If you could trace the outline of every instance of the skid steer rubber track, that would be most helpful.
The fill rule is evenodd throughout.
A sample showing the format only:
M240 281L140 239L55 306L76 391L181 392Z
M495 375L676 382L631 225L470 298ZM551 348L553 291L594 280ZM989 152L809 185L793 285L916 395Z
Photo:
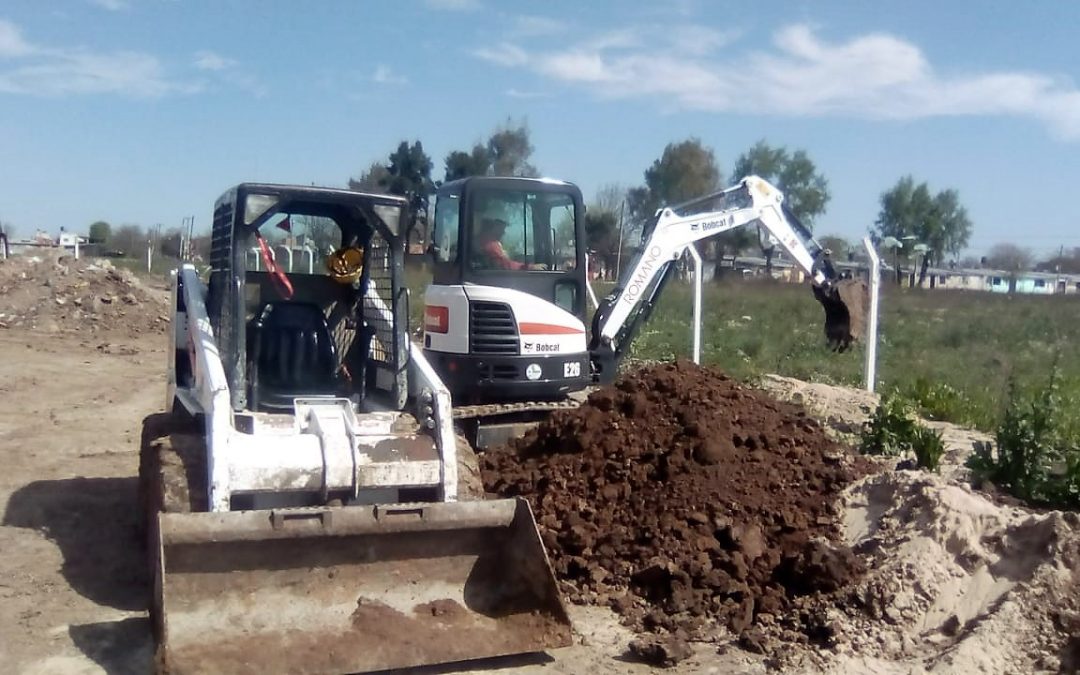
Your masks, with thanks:
M189 487L205 484L205 466L199 465L201 437L189 434L191 427L155 417L147 420L140 471L148 514L149 557L155 585L151 609L157 643L156 662L160 673L347 673L402 668L540 651L571 644L571 626L527 501L522 499L216 512L206 512L205 498Z

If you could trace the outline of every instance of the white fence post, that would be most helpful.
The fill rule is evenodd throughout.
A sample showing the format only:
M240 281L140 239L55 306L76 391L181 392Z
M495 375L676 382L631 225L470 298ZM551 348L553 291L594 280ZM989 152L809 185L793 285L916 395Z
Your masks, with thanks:
M694 266L694 279L693 332L693 360L695 364L700 364L701 339L701 306L702 284L702 260L694 244L690 244L686 250L693 262Z
M880 281L880 259L869 237L863 237L863 244L870 261L870 304L868 310L866 340L865 384L867 391L874 392L875 388L876 366L876 358Z
M305 244L301 252L308 255L308 274L314 274L314 267L315 251L309 246Z

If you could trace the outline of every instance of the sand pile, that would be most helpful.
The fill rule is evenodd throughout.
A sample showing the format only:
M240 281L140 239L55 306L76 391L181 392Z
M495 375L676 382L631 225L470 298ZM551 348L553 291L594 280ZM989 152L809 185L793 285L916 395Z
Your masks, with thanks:
M486 489L503 496L524 495L532 503L539 527L567 597L574 602L610 605L634 628L693 637L703 636L719 623L742 635L755 625L785 625L798 629L800 598L836 591L854 582L863 567L842 541L840 496L845 487L865 472L863 463L825 436L819 424L799 408L743 387L717 371L681 362L641 370L594 394L577 410L560 412L512 447L486 453L481 462Z
M1000 505L966 487L924 473L902 471L875 475L853 486L847 494L845 537L866 563L868 572L850 588L816 603L832 632L833 651L811 655L826 672L932 673L963 673L1076 672L1080 665L1080 518L1074 513L1033 513L1024 509Z
M116 268L107 260L55 256L14 256L0 262L0 328L24 328L45 330L50 332L73 331L93 333L118 330L133 336L147 332L163 332L167 325L168 295L165 291L148 287L129 271Z

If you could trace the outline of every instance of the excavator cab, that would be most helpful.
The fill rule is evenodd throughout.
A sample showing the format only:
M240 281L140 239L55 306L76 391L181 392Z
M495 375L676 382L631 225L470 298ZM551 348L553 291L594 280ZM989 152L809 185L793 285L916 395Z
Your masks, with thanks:
M460 404L483 400L549 400L583 388L591 381L585 334L588 307L587 256L582 195L576 186L562 181L500 177L471 177L445 184L437 192L433 236L433 281L426 294L424 350Z
M150 611L158 647L158 666L164 672L296 673L367 672L537 651L570 644L570 623L528 504L524 499L483 500L472 450L455 439L449 391L408 335L408 292L403 283L405 200L397 197L302 186L242 184L225 193L215 205L208 284L188 264L175 273L166 412L146 418L140 455L140 496L146 519L150 568L154 582Z

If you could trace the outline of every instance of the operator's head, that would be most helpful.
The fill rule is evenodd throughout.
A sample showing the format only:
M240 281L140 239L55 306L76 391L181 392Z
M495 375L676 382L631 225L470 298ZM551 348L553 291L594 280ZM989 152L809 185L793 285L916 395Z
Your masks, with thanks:
M481 220L479 233L482 238L492 240L497 240L501 239L507 227L507 222L501 219L488 217Z

